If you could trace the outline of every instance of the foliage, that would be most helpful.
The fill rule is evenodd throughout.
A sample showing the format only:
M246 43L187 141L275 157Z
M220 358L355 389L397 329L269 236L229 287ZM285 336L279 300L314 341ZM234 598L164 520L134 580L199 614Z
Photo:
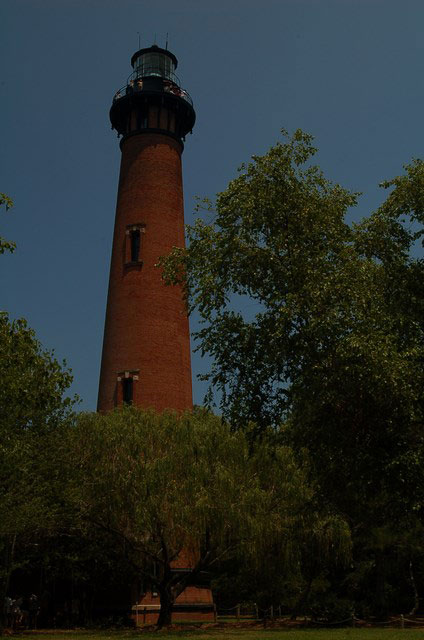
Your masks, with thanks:
M0 255L8 251L12 253L16 247L16 243L9 241L4 238L0 236ZM5 193L0 193L0 206L5 205L5 210L7 211L13 206L13 202Z
M198 584L204 572L225 559L237 557L249 558L250 563L262 564L269 555L270 546L274 551L273 560L287 571L297 570L295 549L299 532L309 526L307 505L311 502L311 492L289 449L282 446L267 446L266 441L249 448L248 440L242 432L234 433L218 418L205 412L177 416L168 412L160 415L133 408L128 408L105 415L82 414L68 446L71 461L77 461L73 497L87 522L115 534L125 545L128 556L150 583L157 586L161 601L161 615L159 625L169 623L173 602L188 584ZM344 555L349 546L349 533L341 529L334 538ZM184 566L191 565L191 571L170 571L182 561Z
M392 582L396 596L390 595L392 588L389 581L391 559L401 548L405 569L422 544L421 528L424 502L424 477L422 463L424 447L422 386L424 382L422 259L411 257L414 244L421 237L422 203L424 195L424 163L416 161L405 167L407 174L384 184L385 188L394 187L384 204L369 218L353 228L355 263L351 261L344 286L350 317L342 331L333 332L325 350L319 347L319 354L312 366L303 366L301 375L293 386L293 407L289 422L289 432L295 447L307 446L314 464L314 474L321 486L323 499L330 500L340 512L348 516L358 540L356 558L358 565L371 560L371 570L359 589L369 591L373 612L380 616L387 615L390 600L400 602L397 579ZM398 522L403 522L401 533L398 529Z
M348 624L354 613L354 602L345 599L337 598L333 593L326 593L321 597L316 597L315 601L311 604L311 613L314 619L331 623L339 623Z
M347 301L337 300L337 294L343 291L347 275L339 270L353 255L351 230L343 220L347 210L356 203L356 195L330 183L318 168L307 164L315 152L311 136L298 131L286 144L277 143L264 157L254 156L251 163L242 166L240 174L216 199L214 222L208 225L199 218L193 227L188 227L189 249L175 249L169 258L162 260L165 279L169 282L181 281L185 286L191 309L196 308L204 325L197 334L202 353L209 353L213 358L212 372L208 377L222 395L221 409L233 422L251 418L259 425L279 422L291 406L291 386L298 378L299 370L314 357L315 347L328 343L328 322L337 323L334 306L339 305L339 320L343 322L343 313L349 314ZM255 303L258 311L253 319L231 307L234 296L247 297Z
M363 541L355 561L362 562L365 547L372 559L376 612L387 613L386 595L388 560L395 543L389 529L401 519L406 529L417 531L423 515L424 497L423 455L424 447L422 390L424 383L423 260L413 257L413 250L424 234L424 163L418 159L405 167L405 174L382 184L390 193L379 209L361 223L348 225L345 218L358 196L327 180L317 166L309 164L315 152L310 136L298 131L284 143L278 143L264 156L254 158L216 199L215 207L206 200L206 208L215 214L210 225L201 220L188 229L189 249L176 249L162 263L166 282L184 284L191 311L196 309L203 325L196 334L201 352L213 356L212 372L206 376L220 394L222 410L234 426L242 427L247 417L256 421L258 431L283 423L282 442L291 444L300 457L307 448L310 461L310 480L316 484L321 501L350 522L355 538ZM372 538L372 531L386 532L384 545Z
M4 598L12 571L24 561L25 548L34 544L41 532L47 533L57 524L60 511L60 502L58 498L58 481L61 472L52 468L52 452L58 448L59 433L66 421L71 417L73 400L62 397L72 380L70 373L54 357L52 352L43 350L35 335L23 319L11 321L5 313L0 313L0 429L0 551L1 555L0 576L0 596Z
M4 311L0 316L0 376L2 380L0 391L0 429L11 436L22 434L32 434L46 429L51 430L60 424L69 414L75 399L62 397L72 382L72 376L66 368L66 362L60 363L56 360L52 351L44 350L24 319L10 320Z
M342 519L326 512L311 500L303 506L301 523L297 523L295 538L289 549L290 562L281 559L278 537L270 544L258 563L252 562L251 558L241 557L219 565L215 571L213 580L214 600L219 607L230 608L241 602L254 602L263 610L267 610L272 603L276 611L281 606L285 612L290 612L294 617L311 613L311 603L316 595L326 591L330 583L323 577L329 572L343 571L351 558L350 539L350 530Z

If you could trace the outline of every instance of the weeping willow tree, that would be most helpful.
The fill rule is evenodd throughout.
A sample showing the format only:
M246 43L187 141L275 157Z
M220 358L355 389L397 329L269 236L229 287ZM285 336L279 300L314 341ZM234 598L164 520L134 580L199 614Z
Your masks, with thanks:
M252 446L243 432L232 432L218 417L202 412L177 416L171 413L159 415L134 408L126 408L106 415L82 414L67 446L74 480L70 487L72 500L77 502L83 520L90 526L99 527L115 534L117 541L124 541L127 552L140 574L159 592L161 608L158 626L170 624L174 602L187 585L225 559L242 557L248 562L279 561L282 570L291 571L298 561L296 546L305 536L311 521L310 513L314 495L306 483L304 473L296 464L290 450L282 446L272 446L265 440ZM182 554L191 558L191 570L174 572L171 568ZM348 552L349 533L345 527L334 535L344 541L345 556Z

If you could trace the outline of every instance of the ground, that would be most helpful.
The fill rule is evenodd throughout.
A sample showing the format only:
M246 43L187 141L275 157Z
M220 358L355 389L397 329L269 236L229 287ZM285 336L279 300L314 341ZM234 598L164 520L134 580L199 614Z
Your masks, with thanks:
M165 631L157 632L124 630L120 631L48 631L26 632L19 637L34 640L164 640L284 640L424 640L424 629L357 629L345 628L343 629L308 629L284 630L280 629L264 630L233 630L223 629L218 631L209 629L186 631Z

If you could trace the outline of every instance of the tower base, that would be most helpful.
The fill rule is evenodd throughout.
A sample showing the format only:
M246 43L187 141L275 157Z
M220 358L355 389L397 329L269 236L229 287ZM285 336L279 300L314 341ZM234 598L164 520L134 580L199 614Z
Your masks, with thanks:
M215 607L213 601L211 589L202 587L188 586L177 598L173 608L172 619L172 623L185 622L215 622ZM132 606L132 612L131 617L137 627L147 624L153 625L157 623L160 611L159 595L154 596L152 592L148 592L142 596L138 603Z

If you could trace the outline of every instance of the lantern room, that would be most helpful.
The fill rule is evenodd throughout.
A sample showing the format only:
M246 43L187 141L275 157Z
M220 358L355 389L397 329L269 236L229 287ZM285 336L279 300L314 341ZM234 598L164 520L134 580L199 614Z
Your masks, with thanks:
M131 59L131 64L138 78L143 78L151 76L157 76L174 81L176 68L178 63L176 57L170 52L155 45L148 48L141 49L134 54Z

